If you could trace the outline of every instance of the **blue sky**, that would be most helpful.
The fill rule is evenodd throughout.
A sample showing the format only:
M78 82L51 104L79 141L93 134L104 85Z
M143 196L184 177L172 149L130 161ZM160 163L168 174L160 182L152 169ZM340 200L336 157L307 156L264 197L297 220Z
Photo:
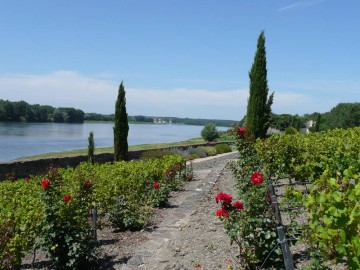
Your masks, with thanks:
M124 80L128 115L168 116L241 120L246 111L249 83L248 73L253 62L258 37L261 31L265 30L269 89L276 92L272 112L279 113L301 114L328 111L340 102L360 102L360 0L142 0L110 0L106 1L84 0L69 1L29 0L0 0L0 99L18 100L61 107L73 107L82 109L86 112L113 113L119 83Z

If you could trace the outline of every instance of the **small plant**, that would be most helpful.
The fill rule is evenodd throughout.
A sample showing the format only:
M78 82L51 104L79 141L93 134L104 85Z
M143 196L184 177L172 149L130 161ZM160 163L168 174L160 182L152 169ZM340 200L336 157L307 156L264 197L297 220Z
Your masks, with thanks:
M155 149L153 150L149 150L142 153L140 159L143 160L159 159L165 157L165 156L174 155L179 155L177 152L169 150Z
M139 230L145 227L148 223L148 217L149 213L140 204L128 199L124 196L117 199L117 202L113 208L109 213L109 219L113 227L118 231L124 231L128 230L133 231Z
M157 182L154 182L151 191L150 199L150 203L152 207L163 207L167 206L169 197L170 197L170 190L165 184L161 184Z
M232 151L231 147L227 144L219 144L215 145L215 148L218 154L227 153Z
M198 147L196 148L191 148L187 150L188 156L190 156L196 158L203 158L207 156L205 151L202 149Z
M206 156L215 156L217 153L216 148L212 146L199 146L201 147L197 147L203 150L205 152Z

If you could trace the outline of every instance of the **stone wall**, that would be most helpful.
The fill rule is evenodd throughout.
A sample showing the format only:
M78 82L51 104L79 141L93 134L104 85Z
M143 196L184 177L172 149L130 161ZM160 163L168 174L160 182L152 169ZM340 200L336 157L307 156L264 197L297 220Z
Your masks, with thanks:
M87 161L87 155L81 155L79 156L73 156L61 158L50 158L34 160L13 162L0 163L0 181L8 178L9 173L15 178L22 178L27 177L31 175L37 175L41 174L45 172L51 167L74 167L78 166L82 162ZM99 163L112 162L114 157L113 153L104 153L100 154L95 154L95 162ZM151 150L152 149L146 149L148 150L129 151L129 160L138 160L141 156L143 152ZM184 150L190 147L204 146L208 146L218 144L218 143L212 143L210 144L198 144L182 146L178 146L171 148L159 148L165 150L174 149L174 148ZM218 142L223 143L225 142Z

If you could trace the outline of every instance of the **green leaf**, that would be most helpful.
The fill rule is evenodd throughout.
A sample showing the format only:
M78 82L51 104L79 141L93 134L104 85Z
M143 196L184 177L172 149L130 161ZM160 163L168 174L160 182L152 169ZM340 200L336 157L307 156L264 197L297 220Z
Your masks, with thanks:
M346 241L346 234L344 230L340 230L339 232L340 240L341 238L341 243L343 243L343 245Z

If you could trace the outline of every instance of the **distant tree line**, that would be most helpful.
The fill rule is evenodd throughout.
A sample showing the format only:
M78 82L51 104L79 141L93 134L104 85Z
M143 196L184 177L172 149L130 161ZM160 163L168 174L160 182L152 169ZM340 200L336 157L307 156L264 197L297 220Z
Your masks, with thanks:
M230 127L238 123L238 121L230 120L225 120L203 119L182 118L174 117L157 117L149 116L137 115L135 116L128 116L128 122L139 123L149 123L154 122L154 119L160 119L166 122L170 122L176 124L196 125L200 126L204 126L209 123L213 123L217 126ZM85 113L85 121L114 121L114 114L106 115L94 113Z
M6 100L0 99L0 121L25 122L46 122L69 123L83 123L85 114L82 110L71 108L67 108L63 107L55 108L51 106L45 105L41 105L37 104L31 105L24 101L13 102Z
M331 112L321 113L315 112L311 114L306 114L302 116L297 115L285 114L271 114L270 120L271 124L270 127L283 131L289 127L293 127L298 130L305 125L306 121L312 120L316 122L317 127L311 128L310 131L313 131L317 129L321 131L338 128L348 128L358 126L360 126L360 103L340 103L329 111Z

